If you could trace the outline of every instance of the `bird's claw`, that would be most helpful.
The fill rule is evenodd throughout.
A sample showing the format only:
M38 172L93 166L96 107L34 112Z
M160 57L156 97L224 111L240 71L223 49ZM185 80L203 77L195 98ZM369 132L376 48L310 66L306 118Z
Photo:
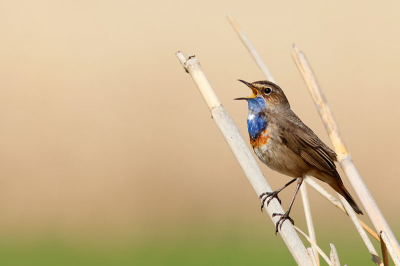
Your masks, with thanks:
M277 235L278 231L278 226L280 231L281 230L283 223L285 220L289 220L292 224L293 226L294 224L293 218L289 217L289 212L285 212L284 214L273 213L272 217L279 216L281 216L281 218L277 221L276 226L276 230L275 234Z
M279 204L281 204L281 200L279 199L278 194L280 192L275 191L273 192L268 192L262 193L259 197L261 201L261 210L262 212L265 204L265 201L267 201L267 206L268 206L272 199L276 198L279 202ZM268 202L267 200L268 198ZM267 197L264 197L265 196Z

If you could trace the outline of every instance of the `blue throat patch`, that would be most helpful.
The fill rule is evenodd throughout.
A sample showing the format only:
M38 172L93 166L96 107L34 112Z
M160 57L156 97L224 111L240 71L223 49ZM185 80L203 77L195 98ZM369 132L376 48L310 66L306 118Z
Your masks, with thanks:
M260 97L257 97L253 98L247 99L249 112L247 120L248 130L251 139L254 140L258 139L258 138L267 127L268 123L268 122L264 113L264 111L266 107L266 103L264 99Z

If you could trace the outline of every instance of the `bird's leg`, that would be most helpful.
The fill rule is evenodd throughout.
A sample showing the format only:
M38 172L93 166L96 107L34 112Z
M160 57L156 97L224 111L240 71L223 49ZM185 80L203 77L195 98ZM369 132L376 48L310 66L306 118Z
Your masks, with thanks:
M301 178L297 178L297 184L294 195L289 206L288 210L283 214L274 213L272 216L273 217L277 216L281 216L281 217L276 224L276 235L278 231L278 226L280 230L282 226L282 225L285 220L290 220L293 225L294 225L294 221L289 216L291 209L295 199L300 187L301 186L303 181L303 177L299 177Z
M280 192L285 188L287 187L295 181L297 179L293 179L282 187L272 192L268 192L262 193L259 197L261 201L261 211L263 211L263 208L266 200L268 199L267 203L267 207L269 205L270 201L274 198L276 198L279 202L281 205L281 200L279 199L278 194ZM267 196L264 198L262 197Z

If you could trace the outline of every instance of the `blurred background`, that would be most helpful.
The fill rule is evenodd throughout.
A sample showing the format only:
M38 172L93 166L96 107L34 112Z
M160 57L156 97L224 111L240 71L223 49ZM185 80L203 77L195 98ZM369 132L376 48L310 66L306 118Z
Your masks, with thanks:
M400 142L397 136L400 129L399 87L396 83L400 66L400 15L400 2L330 1L102 1L0 1L0 265L295 265L294 261L279 236L275 237L273 224L259 208L260 203L215 124L190 76L184 72L175 55L178 50L196 55L222 103L232 116L247 142L247 103L232 101L237 97L247 96L250 92L237 78L251 82L265 79L225 18L228 11L232 14L260 54L278 83L284 90L294 111L325 143L331 144L302 79L290 55L293 42L306 54L323 88L356 166L397 237L400 233L398 162L400 158ZM309 190L319 246L329 253L329 242L336 245L341 262L356 265L372 265L371 257L349 219L313 190ZM260 165L270 185L276 189L290 179ZM297 226L307 231L301 201L297 199L292 214ZM282 192L281 199L286 210L294 190L294 186ZM341 172L346 185L355 196L347 179ZM370 224L365 214L363 220Z

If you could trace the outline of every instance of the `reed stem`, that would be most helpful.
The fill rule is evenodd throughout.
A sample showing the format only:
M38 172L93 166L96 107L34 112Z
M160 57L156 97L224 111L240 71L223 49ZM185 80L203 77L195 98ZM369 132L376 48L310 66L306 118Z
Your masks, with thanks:
M388 243L385 244L395 252L389 254L392 256L392 260L398 260L400 255L400 246L375 201L357 170L345 145L337 124L335 120L332 112L323 93L320 85L312 69L305 56L297 47L293 46L292 52L292 56L308 88L327 131L334 149L338 156L338 160L341 166L362 204L367 214L375 228L376 232L385 232L388 238Z

